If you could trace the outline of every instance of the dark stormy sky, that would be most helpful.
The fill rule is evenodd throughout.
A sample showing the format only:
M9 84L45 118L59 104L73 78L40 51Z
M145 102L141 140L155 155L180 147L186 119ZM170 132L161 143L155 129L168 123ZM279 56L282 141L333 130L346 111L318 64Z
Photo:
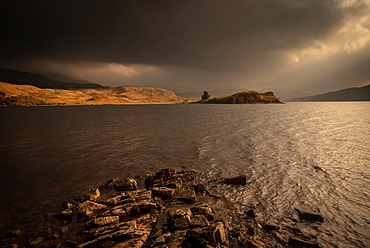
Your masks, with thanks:
M44 74L60 79L83 79L109 86L132 85L159 87L178 92L233 88L258 90L264 88L293 88L313 93L319 93L354 86L370 84L370 0L191 0L178 1L170 0L51 0L2 0L0 4L1 33L0 67Z

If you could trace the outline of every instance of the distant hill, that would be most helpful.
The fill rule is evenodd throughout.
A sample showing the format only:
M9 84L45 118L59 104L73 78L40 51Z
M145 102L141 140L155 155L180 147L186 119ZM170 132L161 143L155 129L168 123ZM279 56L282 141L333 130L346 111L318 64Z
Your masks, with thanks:
M247 92L241 92L228 96L218 97L207 99L201 100L197 102L193 102L195 103L208 104L250 104L271 103L281 103L275 96L273 92L259 93L253 91L249 91Z
M187 99L178 96L171 92L164 89L160 89L151 87L124 86L113 88L87 89L75 89L71 90L57 89L43 89L29 85L18 85L0 82L0 106L27 106L50 105L92 105L115 104L156 104L179 103L184 103Z
M0 82L5 82L20 85L30 85L35 86L40 88L61 89L92 89L109 88L102 85L84 81L84 83L69 82L65 82L53 80L46 77L42 75L28 72L24 72L15 70L0 68Z
M306 92L300 90L289 88L265 88L257 92L267 92L269 91L274 92L275 96L279 99L284 101L288 99L294 98L298 98L303 97L310 96L310 94Z
M323 94L318 95L299 98L295 98L287 100L288 101L370 101L370 85L366 85L368 86L358 87L348 88L337 91L330 92Z

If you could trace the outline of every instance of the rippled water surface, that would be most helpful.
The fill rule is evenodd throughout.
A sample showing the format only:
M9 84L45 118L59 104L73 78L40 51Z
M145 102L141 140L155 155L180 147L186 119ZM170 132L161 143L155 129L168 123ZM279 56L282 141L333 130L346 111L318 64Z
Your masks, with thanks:
M0 222L2 230L18 228L26 230L43 224L60 205L62 201L81 194L93 186L100 185L110 178L150 173L162 168L186 169L195 168L200 174L200 180L207 181L221 177L244 174L248 176L248 185L244 188L227 188L223 190L226 196L243 205L258 204L258 211L265 213L265 217L280 225L290 225L295 207L320 213L326 220L322 223L298 228L309 235L316 236L321 247L370 247L370 102L316 102L310 103L290 103L282 105L148 105L5 108L0 108L0 200Z

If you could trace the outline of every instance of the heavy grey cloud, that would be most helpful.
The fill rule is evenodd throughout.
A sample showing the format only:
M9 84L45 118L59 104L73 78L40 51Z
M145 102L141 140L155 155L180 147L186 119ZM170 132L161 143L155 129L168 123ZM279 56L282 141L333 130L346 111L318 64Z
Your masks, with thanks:
M110 85L135 84L158 86L180 91L189 88L229 88L233 87L260 88L279 85L310 89L310 82L307 78L308 72L316 74L315 65L328 67L327 79L337 66L335 60L330 59L341 54L343 59L356 57L355 51L368 48L370 40L369 28L366 24L369 19L369 1L301 0L246 0L228 1L224 0L154 1L129 1L117 0L95 1L81 0L77 1L63 0L48 1L4 0L1 5L0 11L1 27L1 66L16 69L31 69L37 72L69 75ZM364 84L370 77L366 73L360 79L349 76L339 85ZM353 66L366 67L370 56L353 64L346 64L346 68ZM335 82L339 80L335 77L327 82L328 88L335 88ZM317 81L312 80L313 92L321 90ZM356 36L351 39L349 35Z

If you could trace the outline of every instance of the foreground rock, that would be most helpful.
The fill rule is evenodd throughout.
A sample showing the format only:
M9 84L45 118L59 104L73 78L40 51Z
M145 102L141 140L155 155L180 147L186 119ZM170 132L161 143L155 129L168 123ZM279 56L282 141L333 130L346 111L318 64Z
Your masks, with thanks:
M158 248L177 247L194 247L201 248L224 247L253 247L257 248L272 247L319 247L313 236L309 237L299 230L294 228L284 229L274 222L263 222L258 219L258 214L255 208L242 206L234 203L232 209L228 205L230 201L224 197L214 196L209 190L217 185L226 184L230 187L247 187L247 179L243 175L210 182L205 185L197 181L196 172L192 170L178 172L171 169L163 169L152 175L141 176L142 184L133 178L113 179L100 186L91 190L85 195L67 201L62 204L63 208L55 217L62 225L59 230L46 229L27 235L27 247L82 247L86 248L105 247L123 248L134 247L154 247ZM7 247L18 247L21 232L17 230L8 235ZM322 222L319 216L296 210L300 218L309 221ZM138 186L145 184L145 189Z
M247 181L247 180L245 175L241 175L236 177L227 178L223 181L225 184L238 185L246 185Z
M303 212L301 210L297 209L295 209L297 212L299 216L299 219L302 220L308 221L311 222L323 222L324 220L322 216L318 214L313 213Z

